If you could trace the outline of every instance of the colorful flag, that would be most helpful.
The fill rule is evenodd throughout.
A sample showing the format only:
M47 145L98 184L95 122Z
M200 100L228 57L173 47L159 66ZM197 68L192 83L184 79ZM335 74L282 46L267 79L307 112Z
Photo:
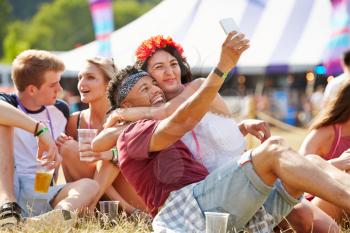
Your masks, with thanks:
M90 6L93 22L95 34L96 39L99 44L97 54L101 56L107 57L111 57L111 44L110 37L114 29L113 12L112 4L112 0L89 0Z
M349 16L350 10L350 0L331 0L332 6L331 29L330 41L328 42L325 63L325 66L327 70L327 74L332 75L337 75L342 73L342 69L340 60L342 55L346 50L350 49L350 20Z

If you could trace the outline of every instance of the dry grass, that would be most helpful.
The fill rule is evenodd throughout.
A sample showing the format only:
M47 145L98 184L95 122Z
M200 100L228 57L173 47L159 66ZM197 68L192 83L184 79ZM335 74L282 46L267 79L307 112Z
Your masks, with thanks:
M17 229L11 229L5 230L1 229L0 231L5 233L10 232L42 233L107 233L147 233L151 232L151 225L149 219L144 216L139 215L133 218L127 217L125 213L121 213L116 221L111 224L104 225L99 221L97 217L93 216L85 216L84 218L80 218L74 225L74 227L59 221L55 222L47 223L44 222L28 223L21 224Z
M293 149L298 150L302 142L307 134L307 130L305 129L306 130L301 129L297 131L288 131L280 129L276 127L271 127L271 134L274 136L280 136L286 139L288 143ZM252 137L248 136L247 136L248 143L250 148L258 146L261 143L256 139Z
M65 226L64 224L58 222L49 224L22 224L20 229L6 231L1 229L0 232L15 232L38 233L103 233L147 233L151 232L151 225L148 219L143 216L138 216L132 219L127 217L123 212L118 218L115 225L103 228L96 217L92 216L85 217L81 219L77 223L73 228ZM271 127L272 135L281 136L287 140L291 147L297 150L308 132L301 130L296 132L292 132ZM256 146L260 144L257 140L249 138L247 139L251 141L251 146ZM350 230L343 230L342 233L350 233Z

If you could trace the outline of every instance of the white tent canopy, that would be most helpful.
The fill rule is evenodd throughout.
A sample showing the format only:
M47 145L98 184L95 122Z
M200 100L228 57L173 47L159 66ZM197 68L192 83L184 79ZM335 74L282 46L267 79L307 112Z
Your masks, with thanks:
M183 45L186 56L193 70L200 72L207 72L217 63L221 46L225 35L218 22L222 18L233 17L241 29L251 41L251 47L241 58L238 64L239 71L243 73L263 73L270 68L286 67L290 71L304 70L320 63L326 48L330 32L331 5L329 0L188 0L163 0L160 4L144 15L120 29L112 33L111 39L112 43L112 55L116 60L119 68L132 64L135 60L134 53L141 41L155 35L160 34L172 36L175 41ZM64 61L68 70L79 70L86 58L96 56L98 51L98 43L95 41L86 45L59 55Z

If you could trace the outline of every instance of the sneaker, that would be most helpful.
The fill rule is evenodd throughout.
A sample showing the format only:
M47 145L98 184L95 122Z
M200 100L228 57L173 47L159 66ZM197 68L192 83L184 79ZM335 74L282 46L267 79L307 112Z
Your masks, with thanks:
M6 228L10 227L14 227L18 225L22 218L21 217L21 207L15 202L10 202L3 204L0 208L0 228L6 227Z
M54 225L58 226L61 225L67 228L73 227L74 223L75 223L77 218L77 214L71 211L67 210L58 209L54 209L54 210L48 212L37 216L35 217L31 217L26 219L25 222L33 226L36 225L42 226L45 225Z

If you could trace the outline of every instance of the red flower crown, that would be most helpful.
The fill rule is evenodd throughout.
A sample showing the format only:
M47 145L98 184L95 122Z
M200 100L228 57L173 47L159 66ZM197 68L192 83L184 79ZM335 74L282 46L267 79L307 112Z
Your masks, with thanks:
M174 42L171 37L164 38L161 34L156 36L151 37L148 39L143 41L139 47L137 49L135 53L136 56L138 61L140 61L144 62L148 57L152 56L154 52L158 49L163 48L170 46L176 49L180 56L182 57L183 51L183 49L181 45Z

